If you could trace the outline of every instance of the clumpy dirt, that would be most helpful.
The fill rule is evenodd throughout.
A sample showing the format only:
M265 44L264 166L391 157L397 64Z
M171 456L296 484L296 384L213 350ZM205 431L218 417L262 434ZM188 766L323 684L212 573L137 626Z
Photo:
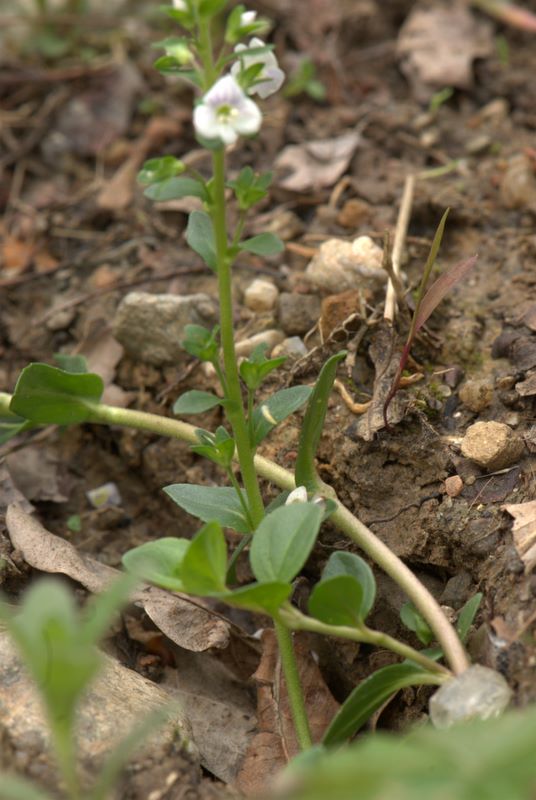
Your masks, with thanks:
M385 230L394 231L405 175L440 168L442 176L417 182L403 262L409 286L416 287L438 221L447 205L451 210L439 261L442 268L478 252L478 261L468 278L443 301L413 346L410 369L425 378L399 393L403 419L364 438L361 418L334 391L318 456L320 475L335 488L341 500L414 570L451 614L478 590L485 596L468 644L472 657L503 672L520 707L536 699L535 663L536 577L524 563L512 536L512 519L502 506L536 500L535 458L536 334L536 153L534 149L536 51L532 35L493 24L495 50L474 64L472 81L434 110L408 83L397 63L396 42L401 26L418 4L314 0L314 11L279 0L254 4L274 20L273 38L284 64L291 70L298 51L310 55L326 88L326 99L318 104L303 94L291 99L271 98L259 138L230 153L231 170L248 163L267 170L283 147L359 131L359 143L342 174L327 186L292 192L276 177L271 195L251 221L251 234L272 226L286 239L286 253L267 262L243 257L236 266L235 305L237 336L242 339L281 324L276 312L252 312L242 304L243 290L256 277L267 278L288 295L325 297L307 282L303 271L323 240L369 235L381 245ZM168 414L176 397L188 388L214 389L214 379L187 357L178 365L154 367L116 350L110 327L120 300L130 290L179 294L205 292L216 297L216 279L185 246L186 206L153 207L131 181L114 185L114 208L98 199L145 137L153 114L169 124L149 139L145 155L192 153L202 171L208 164L197 150L189 120L191 97L178 83L160 78L150 66L150 43L160 38L160 22L124 7L130 34L89 15L87 42L104 56L117 36L123 66L135 71L134 89L122 92L122 112L95 124L100 86L107 86L107 69L81 60L74 53L55 63L24 55L17 37L7 38L0 82L3 164L0 326L1 388L12 392L20 369L30 360L52 362L55 352L93 354L96 371L105 370L118 402L145 411ZM134 431L85 426L34 431L9 442L2 449L11 476L47 528L108 565L117 567L125 550L164 535L190 536L197 523L163 496L160 488L173 482L218 483L218 468L192 454L187 445ZM340 380L357 403L367 401L373 389L384 293L376 289L362 294L358 320L322 343L314 329L304 340L311 353L297 364L289 363L269 388L314 380L325 357L346 346L353 356L339 370ZM168 777L181 771L173 753L165 753L161 762L132 764L122 798L212 798L228 791L193 765L185 781ZM314 641L324 677L337 701L342 701L358 680L393 660L390 654L346 643ZM461 455L460 442L468 426L478 421L506 422L525 442L522 457L505 469L489 472ZM370 624L418 644L401 625L398 612L404 598L388 578L378 574L378 599ZM408 689L374 723L399 731L423 717L428 693ZM299 414L281 427L261 452L292 469L299 431ZM2 533L3 587L15 597L33 576ZM351 546L328 525L304 574L304 594L334 548ZM111 480L118 486L119 505L92 509L85 493ZM471 381L483 381L487 403L476 410L459 398ZM83 137L67 111L77 96L87 102L88 126ZM409 322L402 312L389 336L393 354L401 349ZM148 661L155 676L170 668L168 649L153 648ZM444 480L459 475L462 491L450 496ZM222 422L216 410L199 419L210 429ZM80 530L68 526L73 514L79 518ZM256 667L249 665L240 677L247 680Z

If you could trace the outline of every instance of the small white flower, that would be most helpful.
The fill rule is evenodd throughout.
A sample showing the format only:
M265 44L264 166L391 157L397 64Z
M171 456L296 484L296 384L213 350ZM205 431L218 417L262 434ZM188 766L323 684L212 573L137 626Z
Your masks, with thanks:
M253 85L248 91L251 94L257 93L263 99L278 91L284 81L285 73L279 68L277 60L273 52L269 51L256 55L247 55L240 58L231 68L231 74L236 77L244 70L255 64L261 63L265 66L257 78L260 82ZM237 44L233 51L240 57L240 52L247 49L264 47L265 43L260 39L254 36L247 46L242 43Z
M257 15L257 11L246 11L241 14L240 19L240 27L245 27L250 25L254 23Z
M286 502L285 500L285 505L289 505L299 503L306 503L308 500L307 491L305 486L299 486L294 489L288 496Z
M184 1L186 0L172 0L173 7L177 10L185 12L188 11L188 7L186 2Z
M195 108L193 118L195 129L200 136L209 139L219 139L226 145L233 144L237 139L239 135L253 135L260 129L262 118L261 112L255 103L247 97L232 75L226 75L215 83Z

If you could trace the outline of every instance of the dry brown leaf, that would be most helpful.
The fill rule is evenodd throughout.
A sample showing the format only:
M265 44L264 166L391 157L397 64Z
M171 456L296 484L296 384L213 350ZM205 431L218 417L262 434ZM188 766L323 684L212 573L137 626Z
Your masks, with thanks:
M97 198L97 207L108 210L121 210L125 208L132 202L135 190L137 173L150 150L159 148L167 138L178 137L182 129L182 123L176 120L172 120L167 117L156 117L149 122L146 129L141 137L134 145L131 154L101 191Z
M24 511L18 505L9 505L6 517L6 523L13 546L21 552L24 559L29 565L44 572L65 574L82 585L93 593L100 592L115 578L119 575L119 571L77 551L70 543L46 530L37 519ZM172 641L187 650L202 651L215 647L220 648L228 645L229 629L227 623L211 614L201 606L201 601L192 602L154 587L143 586L132 592L131 601L143 608L155 625Z
M400 30L397 47L398 56L401 60L401 68L412 85L418 100L426 101L438 89L449 87L467 89L473 85L473 60L491 55L494 47L491 24L486 20L477 19L463 3L441 4L430 8L417 8L411 13Z
M4 236L1 248L0 255L3 270L12 273L20 273L26 270L31 264L35 250L35 244L21 240L14 236L8 234Z
M356 149L359 145L361 140L360 134L352 130L332 139L307 142L301 145L290 145L285 147L274 163L280 175L277 181L279 186L290 191L303 192L333 186L346 170ZM290 173L285 176L286 171Z
M263 654L254 678L257 683L257 699L258 731L249 748L237 779L237 788L249 796L259 796L273 778L299 750L294 731L291 712L279 658L276 638L273 629L266 629L262 635ZM309 650L306 636L298 635L294 639L296 655L310 726L313 743L319 742L339 707L326 685L320 671Z
M530 573L536 565L536 500L518 504L505 504L502 508L508 512L514 519L512 530L512 534L515 546L518 553L525 566L526 573Z
M7 467L15 485L29 501L45 501L57 503L63 503L67 501L68 497L66 493L66 481L57 458L39 444L30 444L22 449L11 452L6 458Z

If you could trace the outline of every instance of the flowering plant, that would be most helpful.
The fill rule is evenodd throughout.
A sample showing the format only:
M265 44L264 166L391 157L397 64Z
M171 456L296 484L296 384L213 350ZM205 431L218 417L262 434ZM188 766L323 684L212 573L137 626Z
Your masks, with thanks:
M186 229L187 242L217 276L221 324L212 331L197 325L187 326L183 347L193 356L212 365L221 384L222 396L195 390L178 397L173 410L179 416L201 413L220 405L226 422L212 433L181 421L102 404L103 381L96 375L78 370L69 372L43 364L32 364L22 372L13 396L0 395L0 406L9 411L7 436L37 424L88 422L130 426L189 441L195 452L219 465L230 485L218 487L175 484L164 489L174 502L206 524L190 539L168 537L142 545L124 555L124 567L134 575L172 591L210 597L273 617L298 742L303 750L313 744L293 646L293 630L307 630L389 648L405 660L378 672L355 690L334 719L323 739L326 744L334 745L351 736L396 689L413 684L441 684L453 674L437 660L443 655L454 673L462 673L469 665L461 641L432 596L407 567L338 501L333 490L319 479L314 462L341 353L331 357L322 368L314 387L294 386L258 400L264 381L285 359L270 356L262 345L239 364L235 352L232 297L232 263L242 251L268 256L282 252L281 240L267 232L244 239L246 215L266 194L272 177L245 166L233 181L226 179L226 149L260 130L263 115L253 96L263 100L281 87L284 77L271 46L257 36L268 27L255 13L238 4L227 18L218 51L213 44L213 21L225 8L227 0L174 0L167 13L184 31L160 43L165 52L155 63L160 72L179 76L193 84L199 96L192 115L196 137L211 153L212 173L208 180L173 156L152 159L145 164L139 176L148 197L155 200L194 196L202 201L202 209L191 212ZM374 604L376 589L373 573L367 561L350 551L333 552L312 592L306 615L292 604L293 582L311 553L324 520L328 518L401 586L413 603L411 619L428 644L435 637L441 648L423 652L367 626L366 619ZM258 454L258 447L279 423L306 404L294 476ZM236 562L247 549L255 582L244 586L236 585ZM267 508L261 491L259 476L270 480L284 490ZM243 538L229 557L223 528L232 528ZM239 211L234 230L227 229L228 189Z

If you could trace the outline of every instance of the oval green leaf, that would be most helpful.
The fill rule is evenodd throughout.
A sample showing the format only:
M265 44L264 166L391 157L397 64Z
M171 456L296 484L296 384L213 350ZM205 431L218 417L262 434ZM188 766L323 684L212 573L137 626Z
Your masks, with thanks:
M216 520L224 527L231 528L241 533L247 533L251 531L251 527L235 490L231 487L212 487L187 484L174 484L163 488L167 495L178 505L190 514L206 522Z
M264 518L255 532L250 550L250 561L254 575L259 582L290 582L299 572L305 563L316 541L324 511L317 505L312 503L303 503L280 507Z
M173 410L174 414L195 414L202 413L213 408L222 403L222 400L212 393L198 390L191 390L180 396L174 403Z
M245 251L262 256L269 256L281 253L284 249L284 245L280 238L274 234L270 233L263 233L245 240L238 244L238 250Z
M192 211L189 216L186 232L186 239L189 245L205 262L209 268L215 271L217 270L217 260L213 224L209 215L201 211Z
M198 595L205 596L225 591L225 580L227 568L227 548L223 532L218 522L213 521L206 524L193 538L184 556L181 567L181 575L183 583L187 592Z
M221 599L230 605L241 608L260 613L267 613L273 616L281 606L289 597L292 591L292 587L290 583L278 582L269 582L265 583L257 583L251 584L221 595Z
M140 579L169 590L181 592L186 590L181 579L182 562L190 544L189 540L172 537L165 537L158 540L146 543L130 550L123 555L122 562L127 571Z
M204 200L206 199L206 190L202 183L195 179L187 177L171 177L153 184L144 191L145 196L154 201L163 202L178 199L189 196L194 196Z
M310 386L295 386L276 392L253 411L253 445L257 447L275 426L303 406L310 396L312 391Z
M359 627L363 621L363 617L361 609L363 600L363 591L359 582L353 577L349 575L340 575L320 581L314 588L311 594L308 605L310 614L324 623L336 626Z
M10 411L36 423L65 425L82 423L90 419L93 407L99 403L104 387L103 381L98 375L90 373L73 374L47 364L33 363L23 369L18 379L10 405Z
M376 585L373 573L369 565L359 556L349 552L341 551L337 551L330 556L322 575L322 581L338 576L347 575L353 577L361 585L362 593L362 600L360 610L362 620L366 619L374 604L376 595Z

